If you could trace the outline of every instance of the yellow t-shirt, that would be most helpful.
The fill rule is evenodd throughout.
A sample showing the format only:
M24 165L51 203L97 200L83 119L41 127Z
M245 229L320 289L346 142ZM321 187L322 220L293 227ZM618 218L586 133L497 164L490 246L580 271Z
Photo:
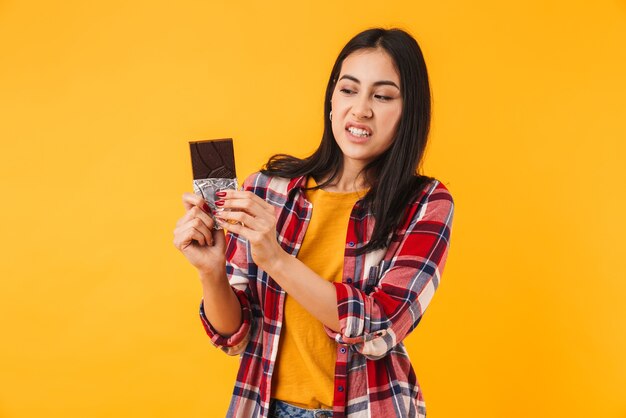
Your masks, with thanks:
M297 301L287 295L284 307L284 319L272 387L272 397L305 408L323 408L332 409L334 386L334 374L337 344L328 337L323 328L323 324L302 307ZM328 192L318 189L306 191L306 197L313 205L311 218L297 258L322 277L331 282L335 281L340 282L342 277L346 236L350 214L357 200L364 196L366 191L343 193ZM306 187L313 187L317 185L313 178L309 177Z

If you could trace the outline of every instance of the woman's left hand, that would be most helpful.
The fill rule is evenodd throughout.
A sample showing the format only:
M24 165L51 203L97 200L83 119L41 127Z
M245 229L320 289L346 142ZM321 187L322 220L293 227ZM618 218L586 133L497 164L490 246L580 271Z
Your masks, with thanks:
M272 263L277 262L285 253L277 241L276 230L276 214L274 207L250 191L224 190L215 194L220 200L215 203L220 208L215 214L216 220L220 226L247 239L251 245L251 255L254 262L265 271L271 270ZM226 221L241 222L232 224Z

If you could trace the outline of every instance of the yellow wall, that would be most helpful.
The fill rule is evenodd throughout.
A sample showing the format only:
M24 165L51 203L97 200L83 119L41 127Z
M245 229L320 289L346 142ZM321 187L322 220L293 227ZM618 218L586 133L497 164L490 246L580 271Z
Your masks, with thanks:
M573 1L380 1L316 2L90 1L0 1L0 182L2 226L0 277L0 417L224 417L238 362L210 346L196 314L201 290L194 270L172 244L172 230L182 213L181 194L192 189L187 140L233 136L240 181L277 151L305 155L315 147L321 135L323 89L331 66L341 46L355 33L372 25L399 26L411 31L421 43L431 72L435 115L425 172L443 180L457 201L451 253L441 286L420 327L406 340L432 418L481 417L626 417L626 258L624 248L626 201L626 4L623 0Z

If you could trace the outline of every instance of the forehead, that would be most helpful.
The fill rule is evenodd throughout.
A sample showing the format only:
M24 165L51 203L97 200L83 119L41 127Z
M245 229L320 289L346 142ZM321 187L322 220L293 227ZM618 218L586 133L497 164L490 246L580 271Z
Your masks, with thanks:
M363 83L374 82L381 80L390 80L400 84L400 78L393 59L387 52L382 49L362 49L352 53L345 58L342 64L340 75L348 74L357 78Z

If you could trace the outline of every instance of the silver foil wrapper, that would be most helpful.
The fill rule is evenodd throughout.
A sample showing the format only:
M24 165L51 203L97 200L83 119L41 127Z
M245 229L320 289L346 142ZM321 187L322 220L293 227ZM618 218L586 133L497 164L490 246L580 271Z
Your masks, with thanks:
M225 178L210 178L206 179L197 179L193 180L193 185L194 193L203 197L214 214L218 209L214 202L220 198L216 198L215 193L224 190L229 189L238 190L238 184L237 179ZM222 229L216 222L213 229Z

